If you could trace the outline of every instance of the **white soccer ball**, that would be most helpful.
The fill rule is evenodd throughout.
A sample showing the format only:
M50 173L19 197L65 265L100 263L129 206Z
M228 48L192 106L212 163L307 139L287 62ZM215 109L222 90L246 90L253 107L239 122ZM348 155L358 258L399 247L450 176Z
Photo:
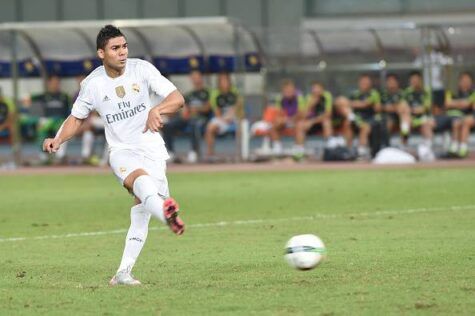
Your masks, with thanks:
M314 235L310 234L306 234L302 235L298 235L293 237L287 242L285 250L285 258L289 265L294 268L301 270L309 270L314 268L325 258L326 254L326 249L324 244L320 238Z

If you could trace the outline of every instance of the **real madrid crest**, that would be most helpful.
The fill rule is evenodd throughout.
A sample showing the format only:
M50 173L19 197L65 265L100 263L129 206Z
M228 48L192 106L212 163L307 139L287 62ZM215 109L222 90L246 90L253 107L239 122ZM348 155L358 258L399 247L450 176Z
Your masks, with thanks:
M133 85L132 83L132 90L138 93L140 92L140 86L138 84L134 83Z
M118 97L123 98L125 96L126 92L124 86L119 86L115 88L116 93Z

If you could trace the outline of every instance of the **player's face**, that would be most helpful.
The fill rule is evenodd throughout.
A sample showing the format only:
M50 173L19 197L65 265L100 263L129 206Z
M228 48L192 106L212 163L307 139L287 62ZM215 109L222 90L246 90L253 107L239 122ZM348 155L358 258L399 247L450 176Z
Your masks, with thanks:
M412 88L417 89L421 89L422 85L422 79L421 77L417 75L412 75L409 80L409 84Z
M198 88L198 89L202 87L203 85L203 78L200 72L195 71L190 74L190 81L191 81L194 88Z
M388 77L386 80L386 88L391 91L394 91L399 89L399 84L397 80L393 77Z
M471 90L473 83L471 78L469 77L471 76L464 75L460 78L459 83L459 89L463 91L467 91Z
M122 72L125 68L128 55L128 45L124 36L119 37L111 38L107 43L104 49L99 49L98 52L99 57L103 60L104 66L112 69L118 72Z
M365 76L360 78L358 84L359 86L359 90L365 92L370 90L372 86L372 84L371 79Z
M296 95L296 91L295 86L294 84L286 84L282 89L282 96L285 98L292 98Z
M324 90L322 86L319 84L314 84L313 86L312 84L311 93L316 97L318 97L322 95Z
M47 82L47 90L52 93L56 93L60 91L60 81L59 77L54 76L50 78L49 78Z
M218 78L218 86L220 91L226 92L230 90L231 86L230 79L228 75L226 75L220 74Z

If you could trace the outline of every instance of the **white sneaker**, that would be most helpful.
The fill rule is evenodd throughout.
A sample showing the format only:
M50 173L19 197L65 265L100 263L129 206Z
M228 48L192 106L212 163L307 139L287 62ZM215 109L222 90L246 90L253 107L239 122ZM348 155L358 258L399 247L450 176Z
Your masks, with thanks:
M428 146L424 144L420 144L417 149L417 153L418 155L419 161L424 162L431 162L436 160L436 158L430 146Z
M272 152L273 155L279 156L283 155L283 146L281 142L277 142L277 141L273 143Z
M194 151L189 151L187 157L187 158L188 163L196 163L198 160L198 156L196 152Z
M111 286L124 285L131 285L129 286L141 285L141 281L134 279L134 278L131 273L127 270L120 270L122 271L118 271L110 281L109 283Z

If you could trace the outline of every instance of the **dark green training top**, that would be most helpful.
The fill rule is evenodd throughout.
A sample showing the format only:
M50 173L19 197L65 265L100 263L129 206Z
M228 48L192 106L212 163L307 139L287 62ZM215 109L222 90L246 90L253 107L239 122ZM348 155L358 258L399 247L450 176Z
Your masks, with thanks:
M470 106L466 108L462 109L448 109L447 111L447 115L452 116L458 117L460 116L469 115L474 112L473 105L474 107L475 101L475 92L472 88L468 91L464 91L458 90L456 94L452 95L449 91L446 96L446 100L448 103L451 99L458 100L465 100L470 101Z
M185 101L186 103L190 108L195 107L201 107L210 100L210 92L207 88L203 88L203 89L191 91L190 93L185 96ZM202 116L208 118L211 114L212 113L211 108L208 113L205 113L201 112L197 115Z
M377 104L381 102L380 94L377 90L373 89L367 92L362 92L358 90L354 91L350 96L350 100L368 101L371 105L367 107L362 109L354 109L354 113L364 119L373 118L376 113L375 108Z
M413 117L419 117L430 113L431 103L432 103L431 98L431 93L427 90L416 90L409 86L404 92L404 98L408 104L411 108L422 107L424 108L424 112L420 114L412 114Z
M32 97L32 106L37 106L41 107L42 112L42 116L50 118L66 118L70 113L70 99L68 95L62 92L56 93L52 93L46 92L46 93L38 95Z

